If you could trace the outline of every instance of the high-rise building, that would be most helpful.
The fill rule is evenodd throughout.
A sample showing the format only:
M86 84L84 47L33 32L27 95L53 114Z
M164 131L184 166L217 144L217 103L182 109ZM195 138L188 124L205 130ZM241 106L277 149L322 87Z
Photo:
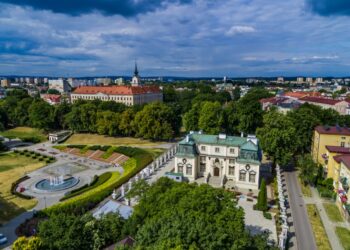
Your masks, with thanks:
M323 78L319 77L317 78L316 79L316 83L323 83Z
M311 84L312 82L313 84L313 78L311 77L307 77L306 80L306 82Z
M54 80L49 80L49 89L55 89L59 91L61 93L66 93L70 91L71 89L71 87L67 81L63 79L52 79Z
M278 77L277 80L277 82L282 83L284 82L284 77Z
M297 83L304 83L304 78L302 77L298 77L297 79Z

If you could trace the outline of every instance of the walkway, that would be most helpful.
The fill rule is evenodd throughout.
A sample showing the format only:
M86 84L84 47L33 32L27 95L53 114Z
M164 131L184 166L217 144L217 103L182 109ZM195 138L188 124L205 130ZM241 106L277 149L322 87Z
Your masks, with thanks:
M295 231L297 245L297 249L302 250L317 250L316 244L311 226L308 217L305 205L299 184L297 178L296 171L292 168L284 171L284 175L286 179L288 193L291 211L293 220L292 225Z
M330 243L332 248L332 249L336 250L339 249L343 249L339 240L335 232L335 228L338 226L346 227L349 228L350 226L348 222L342 222L344 223L338 222L332 222L329 218L322 204L326 202L319 195L316 189L317 188L311 187L312 197L305 197L304 199L306 204L315 204L319 213L324 226L326 232Z

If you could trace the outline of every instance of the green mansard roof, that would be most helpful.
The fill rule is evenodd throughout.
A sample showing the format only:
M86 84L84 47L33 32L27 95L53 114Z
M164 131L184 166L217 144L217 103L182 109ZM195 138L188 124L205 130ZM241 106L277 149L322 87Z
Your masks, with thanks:
M189 135L189 140L187 143L186 138L179 143L182 144L189 144L193 145L193 143L200 144L219 145L237 147L241 147L246 144L247 149L245 150L252 150L257 151L258 147L254 145L255 144L249 141L247 143L247 138L243 137L231 136L225 136L225 138L221 138L220 139L218 135L210 135L204 134L194 133Z

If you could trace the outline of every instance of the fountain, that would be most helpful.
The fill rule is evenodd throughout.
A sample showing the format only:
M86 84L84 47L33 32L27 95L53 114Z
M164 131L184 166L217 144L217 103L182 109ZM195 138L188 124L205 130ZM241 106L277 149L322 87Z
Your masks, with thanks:
M48 179L44 179L38 182L35 186L37 189L47 191L59 191L67 189L72 187L78 184L79 183L79 179L72 176L65 179L63 175L57 176L53 175L55 176L50 175Z

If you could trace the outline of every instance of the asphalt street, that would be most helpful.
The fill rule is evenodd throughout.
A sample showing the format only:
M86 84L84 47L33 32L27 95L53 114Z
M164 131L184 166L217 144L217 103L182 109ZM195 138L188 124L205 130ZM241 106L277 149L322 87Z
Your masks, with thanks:
M299 184L297 178L297 173L292 169L287 169L289 170L284 172L286 180L287 187L289 199L289 205L291 209L293 220L293 226L295 231L297 243L297 249L302 250L317 250L317 249L311 226L308 217L305 204L303 198Z

